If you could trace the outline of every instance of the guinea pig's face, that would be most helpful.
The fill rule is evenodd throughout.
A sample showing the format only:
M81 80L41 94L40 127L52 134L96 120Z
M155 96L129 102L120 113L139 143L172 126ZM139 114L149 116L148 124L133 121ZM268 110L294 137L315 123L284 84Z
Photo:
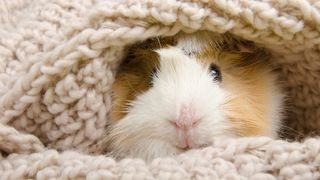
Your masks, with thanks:
M176 154L190 148L197 148L210 145L215 137L265 135L274 136L277 130L281 100L281 96L275 85L275 78L264 61L268 56L260 50L245 51L235 43L241 43L229 37L213 35L209 33L188 35L180 35L168 40L163 40L147 45L147 48L138 46L130 50L128 58L120 68L113 87L114 95L113 107L111 111L111 124L108 136L108 149L114 156L141 157L147 160L157 157Z

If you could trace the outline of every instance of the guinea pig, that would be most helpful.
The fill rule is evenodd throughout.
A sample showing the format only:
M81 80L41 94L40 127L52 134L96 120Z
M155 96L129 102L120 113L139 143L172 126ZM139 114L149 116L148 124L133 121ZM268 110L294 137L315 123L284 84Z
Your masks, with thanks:
M112 156L119 158L129 157L134 158L142 158L149 161L157 157L172 156L190 149L205 147L210 145L214 138L251 136L269 136L275 138L280 125L283 95L277 81L277 76L268 63L270 55L266 50L248 41L244 41L229 34L220 34L204 31L200 31L192 34L180 33L171 37L153 38L133 46L129 50L128 54L119 68L112 88L113 104L110 114L110 122L104 145L106 151Z

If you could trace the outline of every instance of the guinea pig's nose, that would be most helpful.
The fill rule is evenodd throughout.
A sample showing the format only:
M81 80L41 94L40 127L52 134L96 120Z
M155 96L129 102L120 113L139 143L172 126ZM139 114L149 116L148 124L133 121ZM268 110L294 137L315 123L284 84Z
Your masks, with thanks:
M189 123L181 122L181 120L173 120L169 122L175 127L182 130L186 131L192 128L195 128L197 126L198 122L198 120L193 120L193 121Z
M196 114L195 109L192 105L183 105L180 110L177 118L170 121L171 124L175 127L182 130L187 131L192 128L194 128L198 125L199 119L196 118L195 115Z

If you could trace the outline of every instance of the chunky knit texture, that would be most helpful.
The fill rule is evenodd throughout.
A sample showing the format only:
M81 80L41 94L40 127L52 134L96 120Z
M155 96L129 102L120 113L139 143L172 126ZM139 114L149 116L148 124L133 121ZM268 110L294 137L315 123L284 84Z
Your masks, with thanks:
M259 1L249 0L186 0L182 1L174 0L117 0L0 0L0 161L0 179L25 179L29 178L46 179L52 178L71 179L81 178L96 179L100 178L115 179L213 179L217 178L240 179L320 179L320 137L308 138L301 142L287 142L283 140L273 140L263 137L216 140L212 146L204 149L187 152L173 159L164 158L156 159L149 164L137 159L128 159L120 161L101 155L88 155L88 151L95 153L96 145L104 135L108 112L111 104L110 89L117 67L125 52L125 46L150 37L173 35L182 30L189 32L203 29L221 33L229 32L246 39L254 41L270 49L275 57L271 61L279 71L288 94L288 117L282 135L288 137L304 137L310 134L319 134L320 124L320 59L320 2L315 0L263 0Z

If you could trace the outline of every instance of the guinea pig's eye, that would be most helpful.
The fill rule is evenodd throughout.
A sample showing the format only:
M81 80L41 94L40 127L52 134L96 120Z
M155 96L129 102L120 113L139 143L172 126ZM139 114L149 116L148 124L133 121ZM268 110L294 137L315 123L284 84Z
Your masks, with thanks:
M214 81L219 81L219 83L222 79L221 73L219 67L218 68L215 64L211 64L209 69L210 73L210 74L214 79Z

